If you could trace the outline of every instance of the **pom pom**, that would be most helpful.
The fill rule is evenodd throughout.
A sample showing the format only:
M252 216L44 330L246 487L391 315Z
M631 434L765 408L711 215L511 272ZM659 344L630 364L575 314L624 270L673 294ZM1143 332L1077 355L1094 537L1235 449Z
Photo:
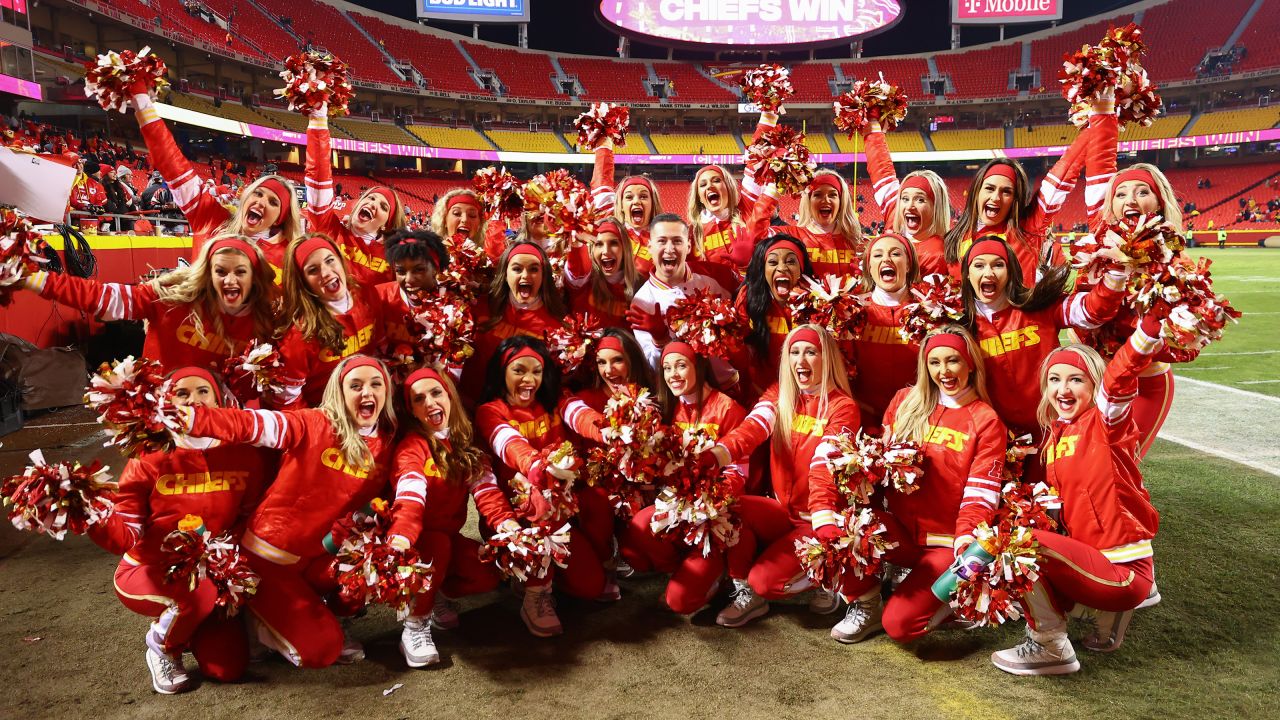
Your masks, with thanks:
M1015 525L1011 530L995 529L981 523L975 530L975 541L995 557L972 572L960 568L958 585L951 599L951 605L956 616L980 626L995 625L1021 617L1019 602L1032 588L1039 576L1039 546L1029 528Z
M673 339L688 343L696 352L726 359L742 348L742 339L747 333L747 329L730 300L711 294L704 290L699 289L679 299L666 310L664 317Z
M907 109L908 98L899 87L887 83L881 74L878 80L859 80L853 83L851 90L843 94L834 102L836 128L847 133L849 137L866 130L871 121L878 121L885 132L893 131L904 119Z
M487 540L480 550L480 559L484 562L493 563L504 577L523 582L528 580L545 578L553 565L563 568L567 567L570 553L570 527L567 523L555 530L540 525L509 532L497 532Z
M108 367L105 362L91 379L85 395L85 403L91 409L99 413L98 421L104 425L111 437L103 446L118 447L127 455L132 456L142 452L167 451L174 446L173 433L181 434L185 431L178 408L170 401L170 384L164 379L164 370L157 361L128 357Z
M1152 83L1140 62L1147 49L1141 39L1142 29L1135 24L1131 23L1122 28L1112 28L1098 45L1085 45L1078 51L1066 54L1059 75L1063 96L1072 105L1071 118L1073 123L1082 128L1086 123L1092 102L1113 92L1116 112L1122 129L1129 123L1149 127L1161 111L1162 103L1157 86Z
M540 524L565 523L578 513L578 504L573 489L578 476L579 459L571 442L566 441L558 446L548 446L539 451L535 464L541 463L545 469L542 479L543 487L536 487L523 474L517 473L509 482L513 494L512 505L517 508L530 507L530 495L537 492L550 508L549 517L537 519Z
M21 475L8 476L0 485L0 499L12 524L19 530L44 533L60 541L68 533L83 534L89 526L102 522L111 512L114 505L109 496L119 487L107 472L109 468L96 461L87 467L77 462L61 462L50 465L46 463L41 450L30 453L31 463Z
M200 516L188 515L162 540L161 549L167 556L165 582L186 586L189 591L194 590L201 581L207 579L212 582L216 592L215 607L220 608L225 617L235 616L248 597L256 593L260 579L229 534L222 534L216 537L206 530Z
M491 166L477 171L473 178L473 187L481 199L490 215L499 217L508 222L518 221L524 211L524 191L523 184L503 167L499 169Z
M431 589L434 572L431 564L422 562L420 555L413 548L401 549L393 546L382 536L357 533L344 540L334 561L334 567L339 596L345 601L361 605L380 604L395 608L398 620L402 621L411 613L415 597Z
M795 552L806 575L819 587L830 592L838 593L849 575L859 579L879 574L883 565L883 556L886 551L897 547L897 543L888 541L885 536L886 528L871 508L850 508L836 514L836 524L844 533L829 542L816 537L805 537L795 541Z
M745 479L735 465L719 467L717 463L700 462L698 458L715 444L715 440L702 428L685 430L678 452L668 469L667 483L659 492L654 503L655 509L650 522L650 530L654 535L678 541L707 558L714 550L729 548L737 544L740 535L741 521L731 509L737 498L736 492L745 486Z
M458 233L443 241L450 258L449 266L437 274L437 283L442 296L456 296L461 304L472 305L485 293L496 271L492 260L482 247L464 234Z
M815 324L825 328L837 342L853 341L859 338L867 320L864 306L858 296L859 282L857 278L829 275L820 282L807 277L808 289L793 292L790 298L791 316L794 324Z
M892 489L903 494L909 494L918 490L923 471L920 465L923 460L923 452L917 443L876 437L859 430L855 432L845 430L838 434L824 437L821 448L825 450L825 460L838 490L850 505L865 506L870 504L872 495L877 485Z
M605 140L610 140L615 147L624 147L626 143L626 134L630 124L629 109L622 105L606 103L595 103L586 111L574 119L574 126L578 133L577 148L583 151L592 151L603 144Z
M26 277L41 270L49 261L44 252L49 247L41 234L34 231L31 221L19 211L12 208L0 208L0 307L8 306L12 300L12 295Z
M1136 283L1132 306L1138 314L1146 314L1158 302L1167 303L1171 308L1168 317L1162 321L1161 336L1166 342L1165 354L1174 362L1190 362L1209 344L1220 339L1227 323L1237 321L1243 314L1233 307L1225 296L1215 293L1210 272L1211 259L1201 258L1194 262L1181 258L1170 264L1160 277L1145 276L1131 280L1131 288Z
M413 358L415 363L436 368L461 367L473 354L475 324L470 304L459 302L456 296L441 290L435 297L423 293L413 298L406 319L406 327L416 334Z
M138 53L128 50L117 53L113 51L97 56L95 61L86 63L85 90L86 97L95 99L101 108L108 111L114 109L126 114L130 109L130 101L135 90L142 89L154 100L168 85L166 64L159 57L152 55L149 47L145 47Z
M584 360L592 355L595 342L599 340L603 331L599 319L589 313L572 314L565 319L564 326L544 331L544 338L548 350L559 366L564 377L569 377L576 373Z
M259 395L270 392L278 393L283 391L285 387L283 362L278 351L270 344L253 339L238 355L225 359L223 365L223 374L230 385L238 390L244 389L250 392L236 394L243 397L248 397L254 394Z
M661 412L647 389L637 389L633 387L613 395L606 404L604 414L608 424L601 429L603 445L590 450L588 462L588 484L606 489L618 515L628 518L647 504L643 492L666 475L674 449L672 436L663 425Z
M761 64L759 67L745 71L740 81L740 88L744 97L759 107L762 112L785 114L785 110L782 106L795 92L789 77L789 70L781 65L773 64Z
M278 74L285 82L284 88L274 90L275 96L284 99L288 104L289 110L309 115L317 111L327 104L327 111L330 116L340 116L348 114L348 106L354 95L354 89L350 83L348 65L329 53L312 50L292 55L284 60L285 69Z
M1006 482L1002 489L1002 502L995 519L997 527L1008 533L1015 527L1024 527L1052 531L1059 525L1050 513L1061 509L1062 504L1056 490L1042 481L1032 484L1019 481Z
M787 126L779 126L764 132L747 147L744 157L744 163L755 170L755 179L762 185L775 184L780 194L796 195L802 192L813 179L816 163L811 159L810 152L804 142L805 134Z
M1095 235L1085 235L1073 242L1071 250L1071 265L1089 286L1099 283L1107 271L1116 268L1128 270L1133 275L1160 276L1172 261L1186 248L1184 239L1167 228L1160 215L1144 216L1134 219L1122 219L1107 226L1101 234L1101 240Z
M959 283L947 275L939 274L931 274L923 278L911 288L911 293L917 300L904 306L899 329L899 333L903 340L910 344L921 344L929 333L948 324L959 322L964 315L964 306Z
M1003 479L1007 482L1020 482L1024 472L1025 458L1037 452L1032 434L1025 434L1014 438L1011 432L1006 449L1006 456L1002 472Z
M591 201L590 190L567 170L560 169L535 176L524 186L525 211L541 215L546 218L547 233L569 241L557 254L562 254L568 250L572 240L580 233L594 234L594 208Z

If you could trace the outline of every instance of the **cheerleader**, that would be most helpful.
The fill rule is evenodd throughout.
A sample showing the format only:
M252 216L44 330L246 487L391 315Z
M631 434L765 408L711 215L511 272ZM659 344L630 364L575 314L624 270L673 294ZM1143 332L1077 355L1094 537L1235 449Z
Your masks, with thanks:
M23 279L22 286L49 300L89 313L100 321L141 320L147 323L142 355L156 360L167 369L190 365L218 371L226 358L236 355L253 339L271 337L274 321L272 303L275 296L272 273L259 248L242 236L219 236L204 244L192 266L178 268L150 281L137 285L101 282L61 273L35 272Z
M441 237L430 230L401 231L385 238L385 257L395 277L395 281L378 284L375 289L384 312L382 319L386 346L385 357L407 357L412 355L420 330L409 319L410 314L419 309L423 301L419 294L434 294L437 289L437 275L449 267L450 257ZM460 373L460 368L449 368L449 373Z
M868 426L879 425L886 409L896 393L917 379L912 369L919 352L918 346L903 339L899 329L905 314L904 306L914 301L909 290L919 278L918 259L914 252L920 247L900 234L889 232L873 240L866 246L861 263L863 289L867 291L860 296L865 312L866 324L853 345L857 368L853 387Z
M307 199L306 216L309 232L322 233L333 238L341 250L354 277L363 285L372 286L393 279L393 273L385 257L384 239L405 228L406 220L402 201L392 188L379 185L365 190L355 202L348 216L343 219L334 201L334 183L331 164L331 141L328 123L327 102L311 113L308 124L305 183Z
M885 230L898 233L910 239L923 275L948 273L943 238L947 233L951 217L950 201L945 181L932 170L919 170L908 173L899 183L883 129L878 121L872 120L863 135L866 151L868 169L872 178L874 198L885 219Z
M156 693L173 694L190 689L192 682L182 660L183 650L193 652L203 676L225 683L240 679L248 663L248 644L239 620L215 612L216 590L211 580L199 580L193 588L165 577L171 558L160 548L166 536L177 529L185 515L198 515L207 531L216 536L237 529L256 505L274 465L264 451L249 452L214 441L182 438L175 450L148 453L129 459L121 476L111 513L104 522L90 526L87 535L110 553L123 556L114 574L114 588L124 607L153 620L146 637L146 661ZM170 374L176 406L217 408L223 403L222 391L214 376L202 367L182 367Z
M793 328L789 298L793 290L802 289L805 282L813 277L814 271L801 240L787 235L778 235L756 242L742 286L738 289L735 304L738 314L751 327L746 337L747 357L735 362L738 367L747 368L748 386L752 397L759 397L775 378L761 377L767 370L778 366L784 341Z
M281 411L194 407L184 416L186 435L284 451L276 478L250 519L242 541L252 566L262 579L248 606L258 622L257 639L299 667L316 668L364 659L360 643L344 638L342 626L322 598L336 587L329 569L333 558L325 551L323 540L339 520L368 505L386 486L396 424L394 411L387 399L389 379L381 362L361 354L340 360L324 389L323 402L316 409Z
M1000 670L1019 675L1069 674L1081 668L1067 634L1067 614L1073 605L1096 609L1097 630L1082 643L1087 649L1110 653L1121 645L1134 610L1154 587L1152 545L1159 519L1138 469L1136 453L1141 437L1131 412L1140 377L1162 347L1160 317L1168 312L1167 305L1142 318L1139 327L1108 365L1093 349L1077 343L1054 351L1040 366L1041 397L1037 411L1045 433L1042 453L1047 480L1062 500L1060 533L1032 530L1040 549L1038 581L1023 601L1027 619L1027 639L1019 646L992 654L992 661Z
M928 335L918 355L915 384L896 393L884 417L885 436L894 440L909 440L922 445L924 474L919 489L909 495L889 490L885 499L889 515L880 515L890 541L898 545L884 555L893 565L911 570L909 576L897 586L887 604L882 605L878 577L848 579L840 592L850 601L844 619L833 627L830 635L840 643L857 643L883 628L897 642L908 642L924 635L949 614L949 607L938 601L931 591L932 583L973 540L973 528L990 520L999 501L1007 431L987 400L984 368L974 340L962 327L952 326ZM835 523L835 514L844 504L824 463L810 492L813 531L820 538L830 540L842 535ZM820 456L830 448L820 448Z
M612 216L627 232L619 237L629 240L637 274L646 279L653 269L653 261L649 251L649 235L652 219L663 212L660 195L653 180L646 175L634 175L623 178L614 189L615 161L612 140L607 139L594 152L594 165L591 187L593 202L598 216Z
M748 528L741 528L737 545L722 551L714 551L707 556L678 542L655 536L650 526L655 507L650 505L633 516L623 534L620 552L631 568L642 571L658 571L670 576L664 596L667 606L677 614L692 614L709 602L726 570L734 577L745 578L751 570L756 543ZM675 341L664 346L661 358L662 381L659 385L658 394L666 423L676 432L684 433L702 431L713 441L725 436L741 424L747 413L738 403L711 385L709 361L686 343ZM749 468L745 462L737 464L743 478L748 477ZM741 495L743 488L735 488L734 495Z
M558 411L560 377L558 369L541 341L523 336L512 336L503 341L488 364L485 383L476 413L476 424L499 463L496 469L504 492L512 493L511 482L518 475L533 487L525 502L515 508L519 516L534 523L549 518L552 509L540 491L545 485L546 473L559 471L548 467L539 457L540 450L556 447L568 439ZM549 637L563 632L551 588L552 577L561 579L565 590L575 597L593 599L601 597L606 581L601 557L575 520L570 532L568 567L554 568L546 577L527 581L520 616L534 637ZM482 523L481 535L487 537L493 533Z
M568 291L570 308L575 313L585 313L596 317L604 327L626 327L625 315L633 297L643 281L637 269L628 234L620 222L612 217L597 222L595 232L586 245L570 249L564 269L564 278Z
M233 213L218 202L214 196L203 191L201 179L192 163L186 158L158 113L142 81L138 81L129 91L151 164L163 177L172 193L175 202L189 223L194 240L193 257L197 256L203 244L215 235L230 234L247 236L258 245L273 268L283 268L286 247L304 232L301 212L291 182L278 175L266 175L248 185L241 194L238 209Z
M857 254L863 242L861 228L847 184L837 172L821 168L800 196L798 225L770 226L770 220L779 202L776 186L771 184L764 187L761 197L753 210L747 237L757 241L763 237L777 233L793 236L802 242L814 271L813 276L819 279L829 276L846 277L854 273ZM748 264L752 247L748 242L734 245L734 261L741 265Z
M771 476L774 498L747 496L740 499L735 508L754 537L766 546L756 559L746 578L733 576L733 601L716 618L717 625L737 628L768 612L768 600L786 598L811 587L795 554L795 542L811 532L809 506L810 478L826 461L815 453L824 436L859 429L861 422L857 404L850 395L844 360L831 336L819 326L806 324L793 329L786 339L777 384L769 389L738 428L723 437L710 452L721 466L742 458L771 438ZM820 590L809 605L813 611L825 614L838 610L838 597Z
M754 171L749 165L746 169L741 188L731 175L721 165L705 165L697 171L689 189L686 216L692 225L691 236L694 257L711 264L722 265L731 270L739 266L733 259L734 249L741 242L751 248L754 244L748 234L747 223L761 190L754 178ZM755 138L776 127L779 113L762 112L754 133Z
M348 266L336 243L325 235L314 234L297 239L289 249L290 262L286 264L283 282L284 301L280 319L285 324L280 342L281 361L284 367L282 387L267 399L279 409L290 409L301 406L316 406L321 402L333 370L344 358L378 346L382 339L384 314L376 290L358 285L348 272Z
M394 450L392 522L387 534L393 546L405 549L416 545L424 561L432 563L434 581L429 590L417 597L403 627L400 648L408 666L417 668L440 662L431 628L446 630L459 626L457 607L451 598L487 592L497 587L500 579L495 569L479 561L479 543L460 534L467 517L467 495L471 495L486 525L504 532L521 528L508 501L499 489L487 455L473 445L473 429L451 380L428 367L412 372L404 384L404 401L410 415L405 434Z
M496 263L508 245L505 229L502 222L491 222L485 219L483 202L475 192L469 189L457 188L446 193L437 200L433 209L430 222L431 230L445 239L447 245L463 241L469 241L486 252Z

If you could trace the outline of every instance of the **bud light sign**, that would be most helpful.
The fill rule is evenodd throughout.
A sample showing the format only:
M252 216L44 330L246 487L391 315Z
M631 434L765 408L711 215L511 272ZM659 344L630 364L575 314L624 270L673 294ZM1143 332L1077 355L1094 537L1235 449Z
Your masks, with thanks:
M641 41L666 46L809 47L847 42L889 29L900 20L903 12L899 0L602 0L598 12L599 18L613 29Z
M1062 19L1063 4L1064 0L952 0L952 24L1010 24L1053 21Z
M417 17L422 18L472 23L483 22L498 22L517 23L529 21L529 0L418 0Z

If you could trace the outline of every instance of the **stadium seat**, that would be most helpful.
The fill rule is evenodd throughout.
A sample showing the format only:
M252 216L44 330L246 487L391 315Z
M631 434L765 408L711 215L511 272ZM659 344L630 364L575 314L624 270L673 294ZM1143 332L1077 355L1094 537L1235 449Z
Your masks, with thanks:
M1201 115L1192 128L1190 134L1199 135L1267 129L1275 126L1280 119L1280 107L1266 107L1264 108L1250 108L1208 112Z
M521 51L468 42L462 42L466 50L481 70L493 70L510 95L531 98L566 98L564 94L559 91L554 82L555 70L551 63L549 55L545 53Z
M1009 89L1009 73L1019 67L1021 60L1021 43L1017 42L978 50L962 50L934 54L934 60L939 72L950 76L955 90L948 94L955 97L996 97L1016 94L1016 90ZM908 91L909 96L916 94Z
M493 148L482 136L473 129L469 127L452 128L432 125L411 125L406 128L429 146L435 147L482 150L492 150Z
M683 63L662 63L656 62L652 64L657 77L669 80L670 86L668 96L672 102L683 103L736 103L739 99L736 94L701 75L692 65Z
M386 59L381 50L374 44L334 6L315 0L256 0L259 4L279 20L289 19L296 34L304 40L312 39L317 46L323 47L347 63L358 78L395 86L412 87L393 72L386 63Z
M636 101L653 103L654 99L649 93L644 83L647 73L644 64L639 62L626 62L603 59L592 59L577 57L563 57L558 62L567 75L576 76L583 89L580 99L591 102L605 101L618 102Z
M485 129L485 134L503 150L510 151L556 153L568 152L555 136L554 130L546 130L535 132L517 130Z
M935 149L940 151L949 150L980 149L999 148L1005 145L1004 129L989 129L979 130L969 129L967 130L946 130L932 133L931 138Z

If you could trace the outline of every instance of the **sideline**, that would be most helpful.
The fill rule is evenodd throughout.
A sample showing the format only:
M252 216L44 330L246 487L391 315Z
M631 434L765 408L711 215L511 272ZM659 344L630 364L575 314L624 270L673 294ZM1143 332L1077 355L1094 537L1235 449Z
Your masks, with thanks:
M1279 477L1280 473L1280 444L1275 443L1275 429L1280 427L1280 398L1184 376L1178 373L1173 406L1159 434L1160 438Z

